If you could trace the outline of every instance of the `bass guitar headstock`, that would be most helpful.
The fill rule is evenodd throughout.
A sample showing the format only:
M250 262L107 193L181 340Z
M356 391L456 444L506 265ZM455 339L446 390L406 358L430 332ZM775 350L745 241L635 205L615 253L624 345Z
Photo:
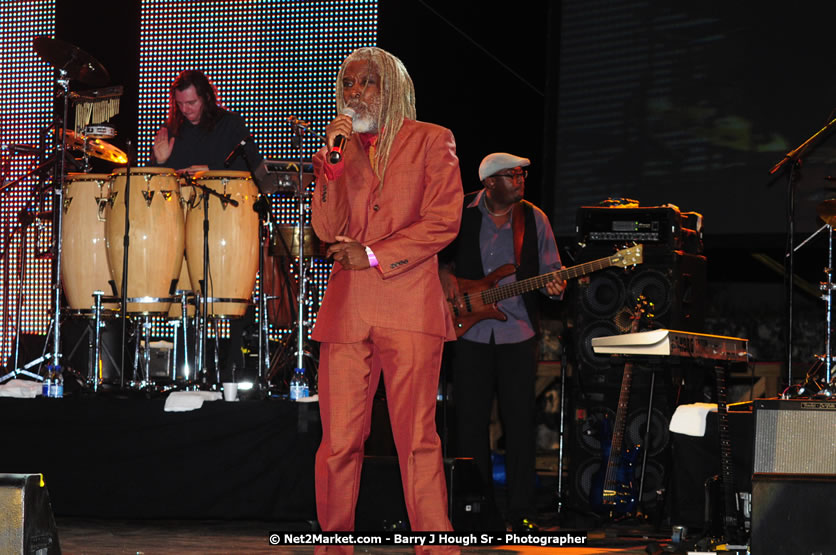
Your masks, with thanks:
M639 244L632 247L619 250L609 258L611 265L627 268L643 263L643 244Z

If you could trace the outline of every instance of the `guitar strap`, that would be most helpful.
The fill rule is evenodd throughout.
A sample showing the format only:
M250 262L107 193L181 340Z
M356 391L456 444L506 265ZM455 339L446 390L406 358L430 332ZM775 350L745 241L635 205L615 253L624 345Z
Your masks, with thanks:
M512 225L514 240L514 253L516 265L519 269L521 262L522 249L525 229L525 223L524 210L521 202L517 202L513 207L512 216Z

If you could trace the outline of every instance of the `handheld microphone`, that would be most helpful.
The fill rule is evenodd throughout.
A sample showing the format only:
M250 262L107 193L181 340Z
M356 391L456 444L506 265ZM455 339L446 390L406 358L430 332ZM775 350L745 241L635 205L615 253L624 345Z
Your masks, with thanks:
M248 135L244 138L237 144L226 158L224 162L224 168L229 168L234 161L241 153L243 149L252 137L252 135Z
M332 164L338 164L342 158L342 151L347 139L342 135L337 135L334 140L334 144L328 155L328 161ZM342 110L342 114L353 118L356 113L351 107L346 107Z

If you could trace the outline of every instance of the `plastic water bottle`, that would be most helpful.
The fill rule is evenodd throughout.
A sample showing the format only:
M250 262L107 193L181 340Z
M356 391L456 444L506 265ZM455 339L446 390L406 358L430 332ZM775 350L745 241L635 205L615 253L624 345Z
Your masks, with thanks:
M63 378L61 368L60 366L52 365L47 365L47 374L42 387L42 397L63 398Z
M295 369L290 381L290 400L297 401L301 398L308 397L309 395L309 383L304 368L295 368Z

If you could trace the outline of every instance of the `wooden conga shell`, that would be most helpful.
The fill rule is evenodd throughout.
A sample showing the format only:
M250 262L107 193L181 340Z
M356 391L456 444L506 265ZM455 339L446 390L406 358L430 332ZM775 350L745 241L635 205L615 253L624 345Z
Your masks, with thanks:
M209 256L209 277L206 296L212 299L238 299L241 301L225 302L209 301L208 313L214 316L229 317L239 317L244 315L252 295L258 270L259 221L253 206L258 197L258 190L248 172L234 171L206 171L195 174L197 183L221 194L229 194L231 199L237 201L238 206L223 202L213 195L208 198L209 230L208 242ZM193 291L201 291L199 283L203 278L203 239L204 203L199 189L194 205L188 214L186 224L186 257Z
M183 213L179 201L179 186L175 172L168 168L131 168L130 223L127 298L149 297L162 300L155 302L128 302L127 313L166 314L170 307L172 282L179 276L182 264L184 248L184 236ZM127 182L124 167L114 171L111 188L112 202L106 210L106 234L108 257L112 275L120 296L123 270L124 248L125 195Z
M108 262L105 235L104 207L110 195L111 174L71 174L64 179L64 210L62 230L62 249L61 262L62 284L68 307L74 311L86 312L91 311L94 304L93 292L97 290L103 291L105 295L113 295L110 284L111 274ZM112 310L118 308L117 304L103 303L103 308Z

